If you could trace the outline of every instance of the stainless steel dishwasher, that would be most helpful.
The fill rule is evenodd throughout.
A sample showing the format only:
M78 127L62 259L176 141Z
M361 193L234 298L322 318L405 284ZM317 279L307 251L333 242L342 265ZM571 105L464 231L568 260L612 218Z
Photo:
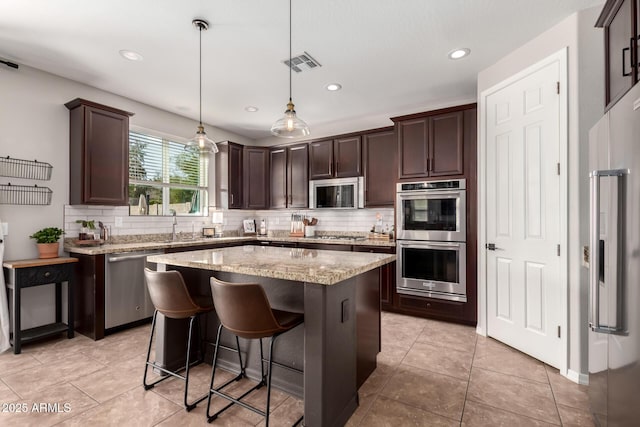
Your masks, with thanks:
M144 267L148 265L146 261L146 256L162 253L162 251L132 252L108 254L105 261L105 329L109 329L152 317L154 308L149 296L144 277ZM153 263L150 268L155 269Z

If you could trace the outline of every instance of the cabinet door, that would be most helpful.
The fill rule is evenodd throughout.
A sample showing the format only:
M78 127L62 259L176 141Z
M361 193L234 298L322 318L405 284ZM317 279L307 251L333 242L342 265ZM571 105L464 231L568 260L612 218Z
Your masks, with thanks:
M402 121L397 123L399 171L399 178L415 178L428 176L428 122L427 118L420 118L418 119Z
M288 207L293 208L308 208L308 147L306 143L302 145L296 146L288 148L288 169L287 173Z
M71 195L71 203L110 205L123 206L128 205L128 187L129 117L123 115L89 106L84 106L84 138L84 165L81 179L83 180L82 199L78 200ZM81 126L81 124L72 124L72 126ZM75 165L70 165L72 171Z
M440 176L461 175L464 173L463 162L463 112L456 112L429 117L429 176Z
M229 177L229 208L243 208L243 196L242 192L243 188L242 178L242 146L234 143L229 143L229 171L228 169Z
M367 134L363 136L363 154L365 190L365 207L384 206L393 206L396 192L395 186L397 175L397 145L394 131L389 131Z
M381 267L380 272L380 300L382 309L391 309L393 306L396 282L396 262L395 261ZM353 251L356 252L382 253L395 254L395 247L389 247L363 246L353 245Z
M333 140L326 140L309 143L309 179L323 179L332 178L334 173L333 164L334 151Z
M243 192L245 207L249 209L267 209L269 205L269 149L260 147L245 147L243 153L243 179L244 187Z
M270 175L269 208L287 208L287 153L285 148L279 148L270 150L270 158L269 163Z
M634 82L634 69L632 60L635 60L635 53L631 49L635 49L637 44L633 36L634 32L633 17L633 4L634 0L622 0L618 9L610 22L605 28L606 97L606 105L610 106L623 96L632 86Z
M362 169L361 165L362 161L361 146L361 140L360 136L354 136L354 137L335 139L334 142L334 165L335 177L339 178L346 177L356 177L362 175Z

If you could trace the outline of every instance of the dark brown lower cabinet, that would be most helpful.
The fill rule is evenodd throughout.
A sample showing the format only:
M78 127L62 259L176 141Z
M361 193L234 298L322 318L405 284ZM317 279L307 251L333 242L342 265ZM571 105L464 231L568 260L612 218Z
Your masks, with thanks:
M466 309L467 303L429 298L418 297L414 296L400 294L396 294L396 305L393 311L397 311L406 314L422 317L426 317L457 322L460 323L472 324L465 319ZM475 325L475 322L471 323Z
M386 310L391 310L393 307L396 282L396 262L388 263L380 269L380 287L381 309ZM353 251L356 252L384 253L395 254L395 247L371 246L361 246L353 245Z
M74 326L76 331L94 340L99 340L104 338L105 328L105 255L87 255L75 253L70 254L79 260L76 266L76 279L73 298L74 306Z

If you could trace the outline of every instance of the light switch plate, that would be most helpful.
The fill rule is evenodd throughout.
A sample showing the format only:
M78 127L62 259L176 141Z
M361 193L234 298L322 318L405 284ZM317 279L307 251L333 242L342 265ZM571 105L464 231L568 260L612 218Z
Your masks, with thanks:
M1 222L2 230L2 234L5 236L9 234L8 223L4 222L2 224Z
M639 109L640 109L640 98L639 98L635 100L633 106L633 110L635 111Z

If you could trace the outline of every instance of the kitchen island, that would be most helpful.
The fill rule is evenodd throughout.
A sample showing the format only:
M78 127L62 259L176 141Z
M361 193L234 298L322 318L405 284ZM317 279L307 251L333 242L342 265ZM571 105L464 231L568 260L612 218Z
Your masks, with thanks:
M380 349L380 295L379 268L395 260L395 255L382 254L252 246L244 246L149 256L147 260L157 264L158 270L173 269L181 271L191 292L210 295L208 278L212 275L228 282L256 282L262 284L273 308L302 312L305 316L304 326L297 328L279 339L274 352L274 360L285 365L304 369L303 378L298 374L276 367L273 373L273 385L304 398L304 421L306 426L325 426L344 425L358 405L357 389L376 367L376 356ZM156 349L157 361L169 367L180 365L185 332L184 323L159 316ZM257 342L242 342L242 353L246 351L247 369L249 376L257 379L259 375L259 353ZM205 328L205 340L214 341L217 318L209 315ZM232 369L238 358L231 353L220 357ZM222 338L231 345L231 335Z

